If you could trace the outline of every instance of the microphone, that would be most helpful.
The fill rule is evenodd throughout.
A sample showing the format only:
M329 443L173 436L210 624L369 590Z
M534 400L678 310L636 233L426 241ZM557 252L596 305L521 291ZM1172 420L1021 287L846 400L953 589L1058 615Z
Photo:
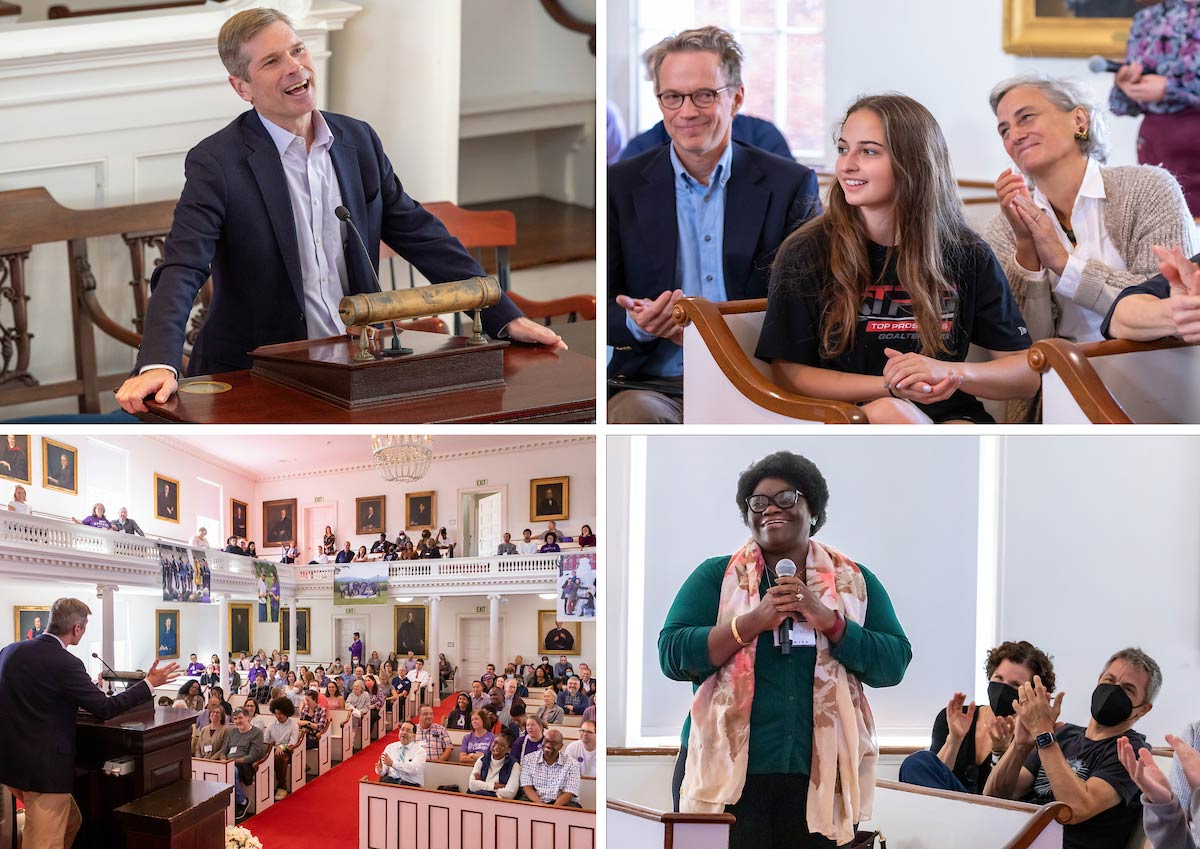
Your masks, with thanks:
M117 676L116 671L96 652L92 652L91 656L95 659L99 660L106 669L115 677ZM111 696L112 693L112 679L109 679L108 687L108 691Z
M339 205L335 210L336 217L348 225L355 235L358 243L367 261L367 266L371 273L377 288L376 291L382 291L382 287L372 262L370 253L367 249L359 231L352 220L349 210L344 206Z
M1124 63L1119 63L1105 58L1097 54L1089 58L1088 63L1088 69L1094 73L1117 73L1124 65Z
M779 627L780 646L782 654L789 655L792 642L791 630L794 620L789 616L783 620ZM793 560L785 558L780 560L776 565L776 573L778 577L794 577L797 571L797 566Z

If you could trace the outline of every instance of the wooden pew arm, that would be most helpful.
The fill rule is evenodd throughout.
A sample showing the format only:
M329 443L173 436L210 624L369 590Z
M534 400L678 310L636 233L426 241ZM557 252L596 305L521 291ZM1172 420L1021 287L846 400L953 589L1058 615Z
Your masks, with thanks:
M1024 828L1005 845L1004 849L1027 849L1045 829L1051 822L1056 821L1061 824L1066 824L1072 819L1072 812L1069 806L1062 802L1055 801L1041 806Z
M847 402L810 398L782 389L769 381L754 367L724 320L723 315L766 310L766 299L761 299L716 303L700 298L684 298L674 306L673 321L683 328L693 323L715 361L730 382L746 397L759 406L779 414L802 420L819 421L829 424L868 424L868 419L859 407Z

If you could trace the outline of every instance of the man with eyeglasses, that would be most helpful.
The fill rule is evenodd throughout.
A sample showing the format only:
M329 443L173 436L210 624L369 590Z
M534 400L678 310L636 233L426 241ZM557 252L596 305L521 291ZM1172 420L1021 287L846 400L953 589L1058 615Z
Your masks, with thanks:
M805 166L731 140L732 121L745 100L741 76L741 50L730 34L716 27L703 27L664 39L644 54L671 142L609 168L608 339L614 350L609 366L611 423L681 423L682 415L683 331L670 318L675 304L682 297L699 296L715 302L766 297L771 261L778 246L791 231L820 211L816 173Z

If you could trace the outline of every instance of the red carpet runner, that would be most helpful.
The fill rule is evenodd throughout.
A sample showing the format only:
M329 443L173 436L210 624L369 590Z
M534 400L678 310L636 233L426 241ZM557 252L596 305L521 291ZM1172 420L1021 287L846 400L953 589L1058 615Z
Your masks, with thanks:
M353 847L358 845L358 782L363 776L374 775L374 766L386 745L396 740L396 731L392 730L380 739L282 800L276 802L264 812L251 817L240 824L258 837L265 849L282 849L308 846ZM435 715L440 722L453 706L453 699L443 699L442 704L435 709Z

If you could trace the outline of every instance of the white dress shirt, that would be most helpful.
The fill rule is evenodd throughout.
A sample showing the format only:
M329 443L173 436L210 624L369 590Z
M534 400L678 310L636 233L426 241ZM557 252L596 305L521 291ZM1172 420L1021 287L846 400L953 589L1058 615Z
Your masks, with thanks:
M383 767L380 777L388 777L417 784L423 786L425 765L427 760L426 749L418 741L414 741L405 746L398 741L389 744L383 752L392 760L392 765Z
M1077 244L1072 245L1045 195L1035 186L1032 196L1034 203L1050 217L1058 237L1069 256L1061 277L1046 269L1028 276L1035 280L1046 274L1051 282L1054 298L1061 310L1057 335L1077 343L1102 341L1101 327L1104 315L1084 308L1073 300L1088 260L1095 260L1115 270L1123 271L1127 268L1124 260L1111 241L1104 222L1105 189L1099 164L1090 158L1072 211L1071 225Z
M522 555L539 554L541 542L536 539L532 539L528 542L522 541L517 543L518 552Z

